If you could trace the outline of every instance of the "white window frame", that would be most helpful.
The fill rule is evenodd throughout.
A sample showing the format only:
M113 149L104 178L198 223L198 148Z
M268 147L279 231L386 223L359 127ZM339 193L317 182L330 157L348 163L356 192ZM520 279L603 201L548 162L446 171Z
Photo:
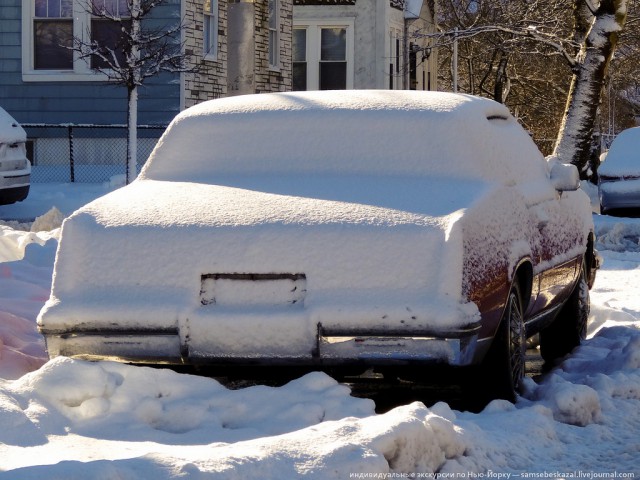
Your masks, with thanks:
M319 77L321 46L321 28L346 28L346 56L347 68L346 89L354 89L354 18L316 19L294 19L293 28L306 29L306 42L307 82L307 91L315 90L319 90Z
M35 47L33 42L34 36L35 2L31 0L22 0L22 81L29 82L72 81L96 81L101 82L108 81L108 77L104 73L91 69L90 59L81 59L78 52L73 51L73 70L36 70L34 64ZM73 0L73 37L85 39L90 29L92 16L87 7L89 0Z
M268 65L270 70L280 70L280 32L279 34L280 26L280 4L279 0L268 0L268 14L271 12L270 8L272 4L275 17L275 24L272 28L270 15L268 15L268 45L269 49L268 54Z
M219 11L219 4L218 0L208 0L210 9L206 11L206 1L203 5L203 59L211 61L218 61Z

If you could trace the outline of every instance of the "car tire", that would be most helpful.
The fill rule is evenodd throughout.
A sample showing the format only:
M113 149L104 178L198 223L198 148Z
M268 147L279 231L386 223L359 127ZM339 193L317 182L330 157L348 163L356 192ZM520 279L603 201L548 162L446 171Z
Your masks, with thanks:
M479 391L486 391L486 401L496 399L504 399L514 403L525 375L526 340L521 296L519 287L516 282L511 288L500 324L491 346L482 364L482 372L479 378L483 385L478 385Z
M540 352L543 359L547 362L552 362L567 355L585 339L590 308L590 294L585 265L583 261L579 277L572 293L565 303L552 324L547 327L540 332Z

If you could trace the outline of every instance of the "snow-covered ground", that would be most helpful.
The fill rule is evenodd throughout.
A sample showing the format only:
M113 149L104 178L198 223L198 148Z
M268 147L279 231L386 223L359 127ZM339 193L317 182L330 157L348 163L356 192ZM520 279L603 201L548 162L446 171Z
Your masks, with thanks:
M530 380L516 405L496 400L479 414L455 411L442 402L428 408L417 402L376 416L372 401L351 397L349 388L320 373L310 374L279 388L260 386L231 391L212 379L108 362L91 363L60 358L47 362L42 339L35 329L35 317L48 297L60 217L115 186L35 185L26 203L0 207L0 218L25 219L43 216L37 222L44 231L27 233L30 224L0 223L0 478L102 479L173 478L277 479L310 478L434 478L434 471L446 478L640 478L640 219L622 219L594 215L603 265L592 293L592 312L588 340L539 384Z

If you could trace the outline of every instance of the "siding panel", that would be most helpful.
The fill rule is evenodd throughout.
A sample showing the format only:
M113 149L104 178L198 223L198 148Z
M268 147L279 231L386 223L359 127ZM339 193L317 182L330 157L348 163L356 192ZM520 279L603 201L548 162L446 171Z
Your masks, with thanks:
M125 87L99 82L24 82L22 78L21 17L22 9L20 0L3 0L0 12L0 104L19 121L25 123L80 123L105 124L126 122L127 96ZM140 124L167 124L179 110L179 75L164 74L149 79L139 91L139 103L138 120ZM162 28L179 20L180 4L179 0L170 0L168 4L157 8L154 12L154 24Z

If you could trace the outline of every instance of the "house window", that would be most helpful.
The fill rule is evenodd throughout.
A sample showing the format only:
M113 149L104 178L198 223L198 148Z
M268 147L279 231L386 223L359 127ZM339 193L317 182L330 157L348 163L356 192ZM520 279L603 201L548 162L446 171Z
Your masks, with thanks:
M205 58L211 60L217 60L218 40L218 0L205 0L203 11L204 34L203 53Z
M268 0L268 16L269 38L269 42L268 46L269 52L269 67L279 67L279 44L278 21L279 11L278 0Z
M345 19L340 20L302 21L296 22L293 32L293 90L313 90L346 89L353 88L353 25L351 20L345 26Z
M73 70L73 53L71 49L73 42L73 27L72 0L36 0L33 21L33 68L37 70Z
M98 55L88 59L81 59L79 54L73 50L74 39L81 39L85 44L95 40L106 47L105 52L114 51L121 63L124 59L121 25L99 17L104 12L128 22L129 13L127 0L22 0L22 72L24 81L105 81L106 77L95 69L109 67Z

